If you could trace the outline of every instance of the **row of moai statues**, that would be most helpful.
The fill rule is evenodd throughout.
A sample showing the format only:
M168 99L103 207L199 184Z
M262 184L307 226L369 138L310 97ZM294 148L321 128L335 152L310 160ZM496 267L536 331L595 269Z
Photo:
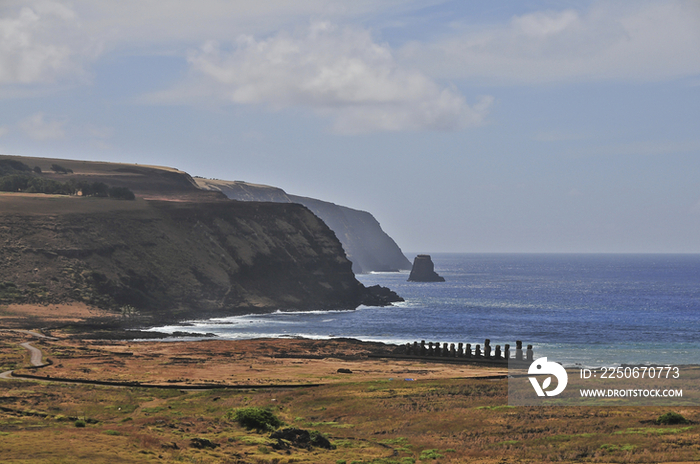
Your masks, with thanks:
M406 344L406 354L417 356L437 357L460 358L477 358L499 360L511 360L511 350L509 344L505 344L503 351L500 345L496 345L493 352L490 344L490 340L486 339L482 349L481 345L476 344L473 351L471 344L458 343L456 347L454 343L437 343L429 342L427 346L425 341L410 343ZM534 355L532 345L528 345L525 351L522 348L522 341L516 341L516 346L514 359L517 361L533 361Z

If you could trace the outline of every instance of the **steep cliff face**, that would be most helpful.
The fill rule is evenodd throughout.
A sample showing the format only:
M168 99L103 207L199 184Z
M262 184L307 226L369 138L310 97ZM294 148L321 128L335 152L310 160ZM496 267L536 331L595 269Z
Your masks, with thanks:
M0 264L0 303L15 302L49 303L73 300L110 308L131 305L143 313L156 314L160 318L178 319L219 314L234 314L252 310L298 309L351 309L362 303L379 303L369 291L357 281L335 235L325 224L303 206L292 204L229 201L205 202L122 201L106 199L14 194L0 194Z
M335 233L342 245L355 273L366 273L374 271L387 271L406 270L411 268L411 263L403 254L394 240L382 230L380 224L370 213L311 198L290 195L280 188L237 181L224 181L195 178L196 183L203 189L223 192L228 198L244 201L264 201L302 204L323 220Z

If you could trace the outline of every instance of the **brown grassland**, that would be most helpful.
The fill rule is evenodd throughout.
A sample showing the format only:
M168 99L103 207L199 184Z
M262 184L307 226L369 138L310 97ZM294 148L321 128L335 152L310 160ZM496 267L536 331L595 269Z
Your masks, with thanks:
M150 388L143 386L109 386L37 380L16 377L0 378L0 460L4 463L145 463L152 462L231 463L497 463L582 462L615 463L700 462L700 409L693 407L508 407L506 380L478 378L504 372L498 369L463 365L374 358L382 346L348 340L317 341L305 340L206 341L190 342L126 342L82 339L72 331L51 331L57 340L37 338L25 332L0 329L0 371L12 370L41 376L168 385L175 388ZM286 426L319 432L328 438L335 449L307 448L270 438L270 433L244 429L226 413L245 407L269 408ZM30 340L53 364L39 369L29 369L29 352L19 344ZM681 414L692 422L678 425L658 425L653 421L670 410ZM201 390L192 389L194 384L210 386ZM316 384L295 389L290 386L306 384ZM352 373L338 373L339 368L349 369Z

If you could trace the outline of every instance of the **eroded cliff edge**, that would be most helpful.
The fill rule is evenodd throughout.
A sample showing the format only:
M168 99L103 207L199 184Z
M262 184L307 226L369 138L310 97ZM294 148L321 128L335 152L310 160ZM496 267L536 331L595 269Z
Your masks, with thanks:
M273 310L353 309L361 304L380 305L401 300L396 294L385 288L365 287L356 280L341 244L326 224L302 205L287 203L248 203L229 200L220 192L199 189L190 176L176 169L123 164L0 155L1 176L30 176L43 182L74 183L100 183L132 190L137 198L132 201L77 195L52 195L24 192L0 192L0 305L12 303L46 304L76 301L115 310L132 307L159 322Z
M200 178L193 178L202 189L224 193L229 198L242 201L259 201L303 204L318 216L335 232L352 264L354 273L368 273L374 271L394 271L411 269L411 264L394 240L383 231L379 223L370 213L316 199L288 194L280 188L238 181L213 180Z

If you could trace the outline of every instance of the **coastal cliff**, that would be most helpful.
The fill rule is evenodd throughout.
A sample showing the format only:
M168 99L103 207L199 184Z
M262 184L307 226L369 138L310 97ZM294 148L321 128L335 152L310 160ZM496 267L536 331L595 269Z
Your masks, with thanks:
M106 163L59 162L71 172L61 176L53 172L45 176L60 179L99 179L108 184L128 187L137 194L133 201L71 195L49 195L20 192L0 194L0 304L17 303L45 304L76 301L111 309L133 308L143 315L157 317L159 321L276 310L353 309L361 304L378 305L400 300L396 294L385 289L366 288L356 280L340 243L325 223L303 206L298 204L230 201L222 193L199 190L185 173L149 167L121 165ZM52 161L13 157L29 163L48 163Z
M288 194L280 188L238 181L226 181L195 178L197 184L204 190L221 192L229 198L241 201L260 201L302 204L323 220L335 233L342 244L348 258L352 263L354 273L360 273L406 270L411 269L411 264L393 239L383 231L378 221L368 212L354 209L316 199Z

